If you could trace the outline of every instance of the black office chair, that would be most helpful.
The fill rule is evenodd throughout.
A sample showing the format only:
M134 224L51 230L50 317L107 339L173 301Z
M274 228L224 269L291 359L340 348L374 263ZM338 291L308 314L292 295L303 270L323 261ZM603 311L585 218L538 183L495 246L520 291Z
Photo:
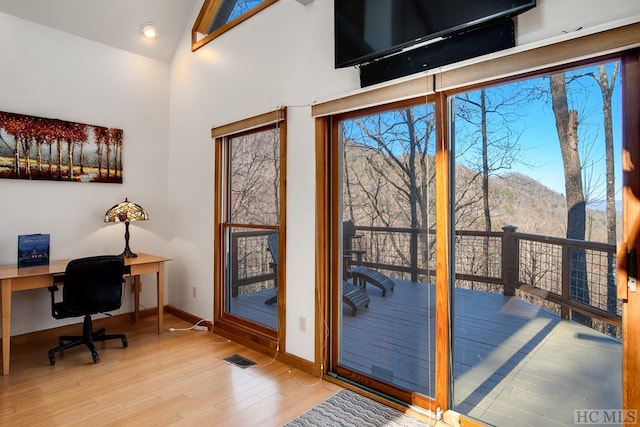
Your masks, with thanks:
M52 316L57 319L84 316L83 331L82 336L60 336L59 341L59 346L49 350L48 354L51 366L55 364L55 353L64 350L84 344L88 347L91 352L94 363L100 361L94 342L115 339L120 339L124 348L129 345L125 334L106 335L104 327L94 332L91 316L92 314L108 312L120 308L123 289L124 259L118 256L96 256L72 260L67 265L63 281L62 302L55 302L55 293L59 288L55 285L48 288L51 294Z

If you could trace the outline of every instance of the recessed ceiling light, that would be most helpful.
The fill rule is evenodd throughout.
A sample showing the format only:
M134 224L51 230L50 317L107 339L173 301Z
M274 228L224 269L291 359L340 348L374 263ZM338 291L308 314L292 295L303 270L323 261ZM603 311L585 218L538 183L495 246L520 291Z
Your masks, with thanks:
M145 37L149 39L153 39L157 37L158 33L158 27L154 24L149 22L141 25L140 29L140 33Z

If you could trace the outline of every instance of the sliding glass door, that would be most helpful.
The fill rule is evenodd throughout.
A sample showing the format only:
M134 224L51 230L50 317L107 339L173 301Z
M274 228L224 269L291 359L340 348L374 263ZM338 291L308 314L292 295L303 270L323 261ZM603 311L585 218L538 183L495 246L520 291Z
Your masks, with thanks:
M623 62L611 57L552 69L545 73L437 93L429 103L423 97L331 116L327 121L327 161L330 179L324 184L330 193L327 251L330 255L330 373L374 391L436 411L439 406L495 425L571 425L588 411L594 417L623 415L624 306L634 297L617 281L616 244L633 237L635 218L624 217L622 209L638 189L637 171L627 158L637 154L637 147L622 144L637 140L634 127L623 136L624 117L633 124L634 98L628 95L624 108L622 94L638 92L637 80L623 79ZM626 67L636 73L637 61Z
M433 104L425 104L424 99L392 105L382 110L365 111L355 115L341 115L334 121L332 152L333 176L337 178L332 189L337 206L332 222L339 249L333 264L341 266L334 272L332 290L333 316L336 320L333 351L333 368L336 373L409 402L432 397L434 392L435 352L435 237L434 233L435 217L435 120Z
M454 318L453 363L453 408L459 412L495 425L572 425L579 422L608 419L620 424L622 404L622 301L617 298L616 267L616 246L622 235L622 139L620 62L615 60L451 95L449 102L454 131L451 136L455 162L454 208L456 281L452 284Z

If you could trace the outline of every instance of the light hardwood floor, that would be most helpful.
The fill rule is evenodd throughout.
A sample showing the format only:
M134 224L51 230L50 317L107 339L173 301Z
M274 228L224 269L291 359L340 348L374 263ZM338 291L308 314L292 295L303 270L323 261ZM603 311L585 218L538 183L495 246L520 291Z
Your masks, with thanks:
M292 368L270 357L204 331L184 331L155 333L156 317L147 317L134 324L122 318L107 324L107 332L126 332L130 346L124 350L119 340L97 345L101 362L94 364L86 347L75 348L58 355L55 366L49 366L47 350L57 344L56 336L12 339L11 374L0 378L0 426L61 426L281 426L340 390L337 386ZM257 362L256 366L244 370L223 360L235 353ZM164 328L184 328L191 325L169 314L164 315Z

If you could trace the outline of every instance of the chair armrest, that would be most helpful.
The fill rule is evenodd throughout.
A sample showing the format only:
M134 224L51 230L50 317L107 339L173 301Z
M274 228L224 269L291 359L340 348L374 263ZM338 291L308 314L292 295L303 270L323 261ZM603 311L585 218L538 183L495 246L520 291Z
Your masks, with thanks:
M347 250L343 251L343 255L347 256L351 259L351 255L356 255L356 261L357 265L362 265L363 260L363 256L366 254L366 250L360 249L350 249L352 250Z
M349 250L344 250L344 253L347 254L365 254L367 251L364 249L347 249Z

